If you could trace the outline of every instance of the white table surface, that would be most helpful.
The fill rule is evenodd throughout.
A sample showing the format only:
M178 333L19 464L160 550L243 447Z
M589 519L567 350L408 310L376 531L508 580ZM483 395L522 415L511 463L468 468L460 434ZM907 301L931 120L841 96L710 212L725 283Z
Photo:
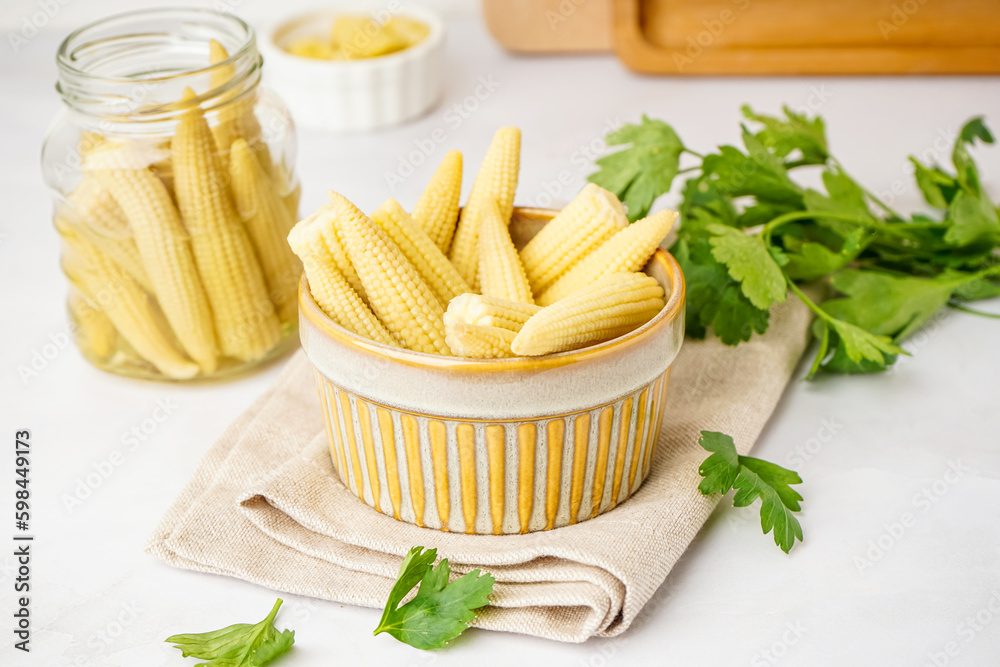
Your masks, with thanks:
M798 470L803 478L805 542L786 557L760 531L756 510L719 508L648 607L624 637L571 644L472 630L446 651L420 652L385 636L371 637L380 612L288 595L278 625L296 629L296 649L282 665L594 665L996 665L1000 647L1000 444L993 421L1000 406L1000 322L951 312L908 345L915 355L887 374L792 383L754 453ZM3 298L0 434L10 444L16 429L32 429L34 506L33 637L30 657L11 649L13 447L5 444L0 482L0 617L2 665L192 665L162 641L167 635L260 620L277 594L234 579L176 570L143 553L142 544L214 440L272 380L278 365L238 381L188 387L133 381L95 371L71 346L58 352L37 375L23 382L16 369L66 328L56 237L37 163L43 132L58 107L53 58L62 30L44 30L16 56L0 44L0 282ZM537 203L545 184L569 179L560 200L580 187L590 169L585 148L613 124L637 119L642 112L673 123L687 144L699 150L737 140L740 103L774 113L783 102L823 113L835 153L850 172L877 192L902 188L895 204L905 209L920 205L904 164L907 155L950 143L967 116L1000 110L1000 83L994 78L660 79L631 75L612 56L538 59L513 57L497 48L476 20L451 22L445 105L410 126L349 138L301 131L298 167L304 184L304 211L318 205L332 186L369 209L388 195L384 174L435 128L444 127L448 148L462 149L468 164L466 187L495 127L513 124L524 130L519 203ZM80 505L68 510L64 500L117 450L123 459ZM474 92L482 76L500 84L458 127L444 112ZM160 401L172 406L170 415L132 450L123 436L152 416ZM410 207L434 167L426 163L391 194ZM1000 149L977 151L989 189L1000 195ZM97 2L65 9L77 23L101 15ZM907 512L913 519L900 535L896 525Z

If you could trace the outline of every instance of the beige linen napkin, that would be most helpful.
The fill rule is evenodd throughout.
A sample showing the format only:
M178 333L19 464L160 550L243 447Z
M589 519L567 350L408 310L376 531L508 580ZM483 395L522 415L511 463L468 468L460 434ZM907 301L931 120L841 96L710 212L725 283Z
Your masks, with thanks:
M331 463L311 366L300 351L288 364L273 387L241 416L213 447L149 541L147 551L178 567L233 576L285 592L371 607L382 607L406 552L414 545L434 547L460 572L482 567L498 579L489 607L477 613L474 626L575 642L622 633L659 587L719 500L699 494L697 466L707 455L696 442L700 430L717 430L732 434L741 453L749 451L779 399L807 343L809 313L797 299L774 308L769 333L732 349L715 340L686 341L674 366L659 443L649 476L633 497L606 514L570 527L524 535L482 536L440 532L400 522L369 509L339 481Z

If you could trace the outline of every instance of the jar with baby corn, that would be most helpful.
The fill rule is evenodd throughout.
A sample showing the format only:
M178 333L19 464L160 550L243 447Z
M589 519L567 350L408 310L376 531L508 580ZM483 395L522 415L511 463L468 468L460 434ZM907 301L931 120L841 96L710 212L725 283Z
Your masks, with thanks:
M297 323L297 282L302 268L285 239L298 216L299 187L294 171L295 131L282 100L259 85L262 65L252 28L233 15L201 9L155 9L118 15L90 24L69 35L58 50L58 90L65 104L46 136L42 157L43 174L54 195L54 222L62 242L61 263L69 282L68 307L76 342L83 355L96 367L121 375L166 380L193 380L235 373L268 360L295 344Z

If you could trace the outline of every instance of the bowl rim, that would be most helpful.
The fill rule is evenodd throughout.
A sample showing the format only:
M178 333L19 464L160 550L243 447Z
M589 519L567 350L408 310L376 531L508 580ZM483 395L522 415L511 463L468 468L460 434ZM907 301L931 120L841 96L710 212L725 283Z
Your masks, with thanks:
M347 5L336 8L315 8L284 17L271 24L264 32L262 42L270 58L280 60L292 66L329 71L343 72L379 69L422 58L443 43L446 27L438 15L422 7L416 6L407 6L393 15L408 16L423 22L428 26L429 31L426 37L418 43L396 52L381 56L352 60L328 60L309 58L290 53L279 43L280 33L303 22L324 18L333 18L344 14L369 12L372 7L365 5L356 6Z
M379 359L402 363L427 370L472 372L533 371L564 366L605 356L622 348L629 348L642 343L661 329L670 325L682 313L686 294L686 285L683 273L675 258L665 249L658 247L648 262L659 262L670 277L673 288L669 298L657 315L640 327L628 333L605 342L575 350L534 357L523 356L500 359L474 359L419 352L388 346L347 331L323 312L311 295L305 273L301 277L299 287L299 305L301 315L335 342ZM554 217L558 210L534 207L514 207L514 214L543 219ZM303 348L308 351L308 343Z

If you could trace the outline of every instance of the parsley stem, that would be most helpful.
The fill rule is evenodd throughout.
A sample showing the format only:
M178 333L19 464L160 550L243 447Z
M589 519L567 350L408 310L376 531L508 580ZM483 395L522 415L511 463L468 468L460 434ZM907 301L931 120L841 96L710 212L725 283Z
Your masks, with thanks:
M695 171L699 171L701 170L701 166L696 166L694 167L689 167L678 171L677 174L678 175Z
M819 317L826 322L831 322L834 318L828 314L814 302L797 286L793 280L786 275L786 281L791 289L805 305Z
M890 215L890 216L900 220L905 220L906 216L901 215L879 197L861 185L859 183L858 186L865 195L877 206ZM840 171L846 174L846 171L836 158L831 157L831 161L835 164Z
M884 223L865 220L846 214L834 212L810 211L793 211L774 218L764 226L761 233L764 240L769 246L774 229L790 222L812 219L828 219L848 222L874 229L890 235L907 236L906 232Z
M805 379L809 380L813 379L820 369L822 362L826 359L829 347L830 335L830 327L824 326L822 335L816 357L815 358Z
M960 305L956 302L952 301L947 304L950 308L958 311L983 317L996 319L1000 319L1000 314L986 312Z
M870 191L862 187L863 192L873 203L891 216L897 219L905 220L906 218L886 203L879 197Z
M988 268L977 272L971 276L968 282L971 282L972 280L986 278L990 277L994 275L1000 274L1000 264L998 264Z
M697 152L686 147L682 147L682 151L692 155L700 159L704 159L704 155Z

